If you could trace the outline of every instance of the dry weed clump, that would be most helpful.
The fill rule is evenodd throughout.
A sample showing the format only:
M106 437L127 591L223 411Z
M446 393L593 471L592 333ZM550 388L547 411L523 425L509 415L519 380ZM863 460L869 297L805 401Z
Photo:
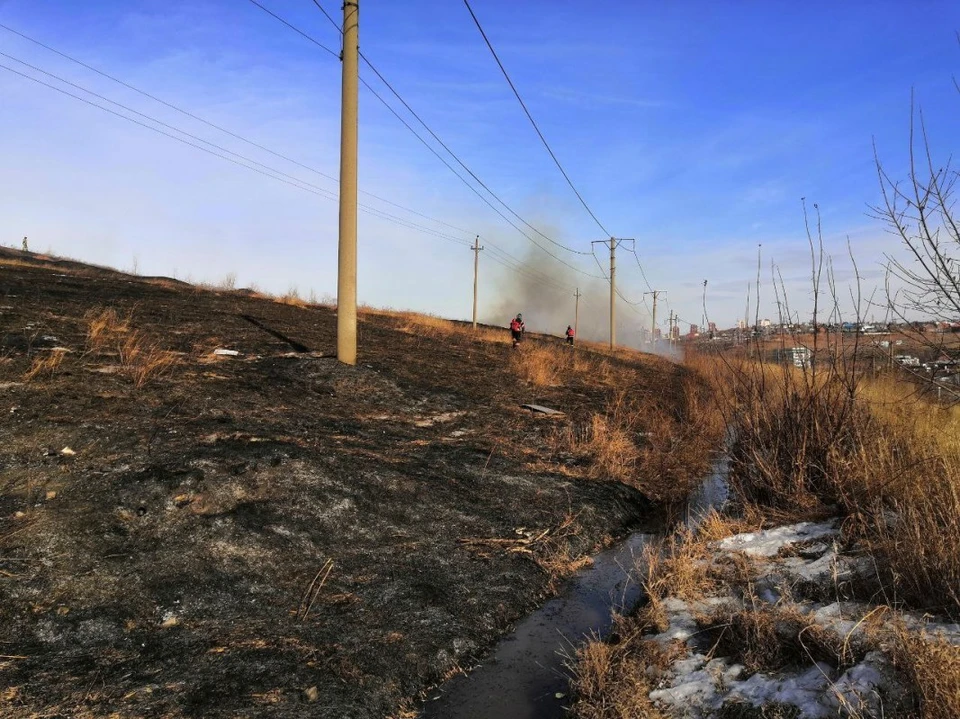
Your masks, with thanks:
M130 328L130 317L121 318L115 310L111 308L90 311L85 315L86 329L86 346L88 352L99 352L115 342L118 335L126 334Z
M919 635L902 628L896 634L894 657L897 668L906 673L918 705L920 719L955 719L960 716L960 648L939 637Z
M562 376L569 370L570 364L564 347L532 346L521 346L521 348L511 356L511 365L517 376L539 387L560 385Z
M750 673L775 672L789 666L807 666L823 661L837 668L847 668L861 659L866 650L861 647L854 647L833 632L816 623L813 618L797 610L767 605L757 602L754 606L746 608L721 608L702 623L713 642L712 652L719 656L736 656Z
M782 520L815 518L838 513L846 515L849 534L870 554L888 596L912 606L960 616L960 523L960 413L955 409L942 409L922 398L908 384L855 377L836 364L816 374L761 363L728 365L718 393L735 430L731 470L732 485L740 502Z
M53 377L59 369L68 351L62 348L54 348L44 355L38 355L33 361L30 368L22 377L23 381L28 383L36 379L43 377L48 379Z
M299 291L296 287L291 287L286 293L273 299L274 302L299 308L304 308L308 307L308 302L301 298Z
M578 520L578 515L568 511L558 525L542 530L517 530L517 536L505 538L463 538L459 542L479 557L488 557L497 552L523 555L529 557L549 576L549 591L555 591L559 582L581 568L590 564L591 560L587 555L574 551L573 546L582 530Z
M122 317L112 308L89 312L86 316L86 355L115 355L124 374L130 377L136 388L140 388L152 379L164 375L180 362L179 354L164 349L159 342L153 340L141 331L132 329L132 319L130 315Z
M150 339L144 334L138 331L132 331L118 347L120 363L132 379L136 388L140 388L152 379L164 375L180 362L180 357L176 353L163 349L160 344Z
M652 688L648 668L653 667L667 668L684 649L679 647L665 649L655 642L642 640L612 644L595 638L578 646L571 663L574 675L572 685L576 698L571 708L571 714L581 719L667 719L665 715L651 703L649 695Z

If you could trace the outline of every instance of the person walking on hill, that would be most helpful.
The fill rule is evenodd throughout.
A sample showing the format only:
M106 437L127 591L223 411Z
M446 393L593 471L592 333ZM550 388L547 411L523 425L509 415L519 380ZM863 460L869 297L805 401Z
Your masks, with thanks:
M22 251L24 252L28 252L28 239L25 235L22 241Z
M525 325L522 318L522 314L518 313L515 318L510 321L510 328L513 342L513 346L515 349L522 340L525 329Z
M567 344L572 346L574 343L575 332L572 326L568 325L565 334Z

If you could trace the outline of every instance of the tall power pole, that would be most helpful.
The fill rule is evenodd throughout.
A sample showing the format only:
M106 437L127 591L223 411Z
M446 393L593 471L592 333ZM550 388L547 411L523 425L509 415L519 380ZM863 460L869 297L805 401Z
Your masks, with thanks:
M635 242L631 239L619 238L611 237L609 240L595 241L591 244L601 243L599 244L609 245L610 253L610 274L609 278L610 286L610 349L614 350L616 343L615 318L616 279L615 281L616 269L616 259L615 250L622 242Z
M615 251L617 243L612 236L610 239L610 349L613 350L616 344L615 331L615 275L616 269L615 258Z
M355 365L357 360L357 202L358 86L359 82L358 55L359 0L345 0L343 5L342 50L341 152L340 161L337 321L337 359L344 364Z
M477 330L477 311L478 289L478 274L479 252L485 248L479 246L479 235L477 235L475 239L475 243L472 249L474 253L474 273L473 296L473 310L472 317L473 329Z
M575 314L574 333L577 338L579 338L578 324L579 316L579 300L582 295L577 286L575 294Z
M656 336L655 332L656 328L656 320L657 302L658 296L665 291L659 290L653 290L650 292L644 293L645 295L649 294L653 296L652 307L651 341L652 344L656 345Z

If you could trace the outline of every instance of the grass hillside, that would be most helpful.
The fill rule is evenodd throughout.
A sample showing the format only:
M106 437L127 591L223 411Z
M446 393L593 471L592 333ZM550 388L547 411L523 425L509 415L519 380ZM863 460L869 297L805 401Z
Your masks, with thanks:
M140 717L237 716L311 716L378 717L397 715L425 690L476 657L596 548L631 527L661 519L655 503L676 500L707 462L718 429L696 423L703 387L691 373L664 360L627 352L612 355L536 337L514 352L500 331L473 332L455 323L402 313L363 311L359 329L360 365L349 369L334 360L336 316L332 308L240 290L213 290L2 249L0 256L0 647L0 714L8 716ZM561 409L561 419L534 414L519 406L530 401Z

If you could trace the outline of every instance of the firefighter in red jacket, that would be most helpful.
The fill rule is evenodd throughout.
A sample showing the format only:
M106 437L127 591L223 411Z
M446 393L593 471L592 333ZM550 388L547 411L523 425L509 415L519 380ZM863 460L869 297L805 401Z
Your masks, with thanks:
M515 347L522 341L525 327L522 317L522 314L518 313L516 317L510 321L510 328L513 341L513 346Z
M565 333L566 339L567 344L572 345L574 344L575 331L574 331L573 327L568 325Z

